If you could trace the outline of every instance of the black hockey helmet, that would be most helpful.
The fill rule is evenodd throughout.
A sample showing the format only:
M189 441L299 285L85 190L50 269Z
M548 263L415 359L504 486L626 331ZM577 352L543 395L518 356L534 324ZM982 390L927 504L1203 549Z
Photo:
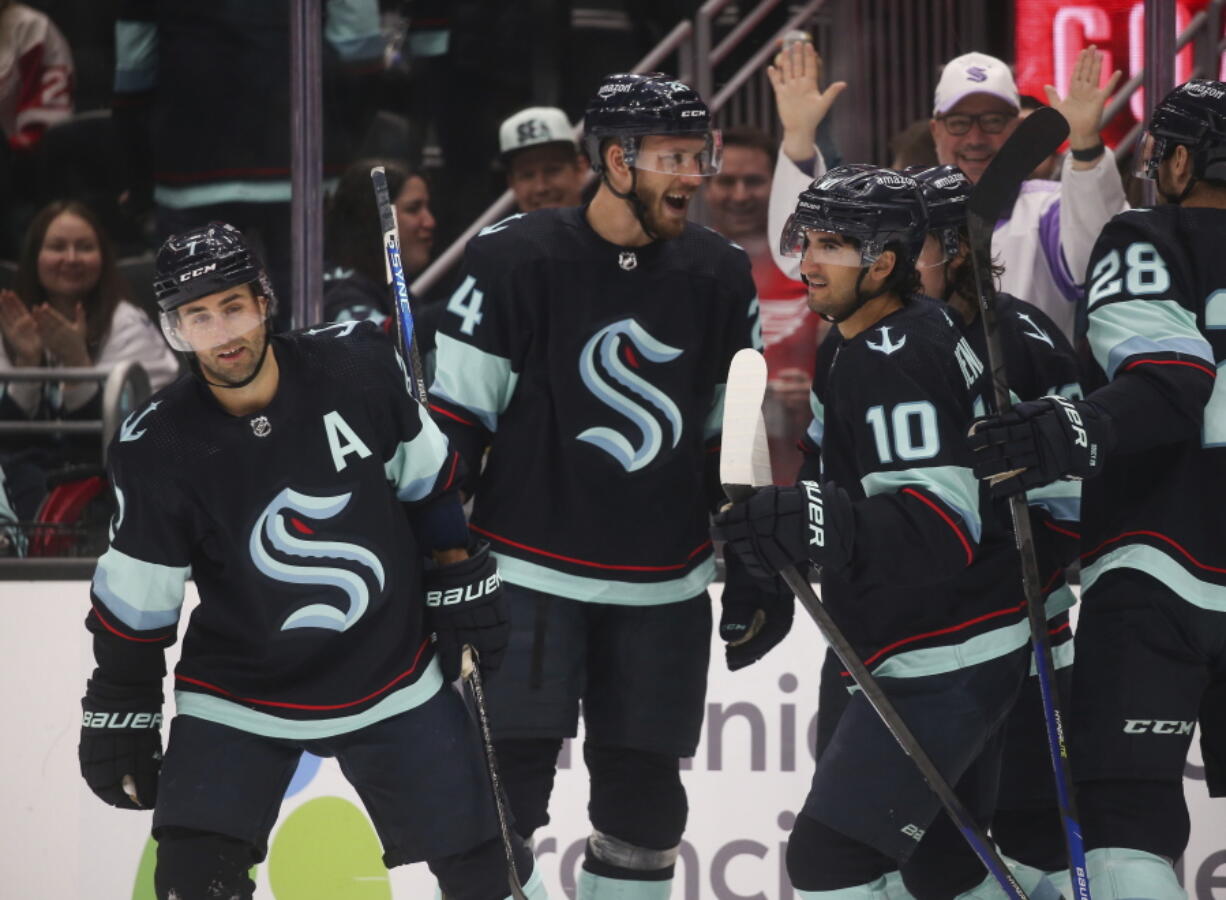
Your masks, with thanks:
M1138 159L1137 175L1156 180L1158 165L1178 145L1187 146L1192 156L1194 181L1205 178L1226 182L1226 83L1207 79L1192 79L1174 88L1154 109Z
M806 232L810 230L829 232L857 240L860 244L860 265L871 266L891 242L903 247L902 265L912 266L921 252L928 227L928 219L920 185L912 176L892 170L864 164L838 166L817 179L799 195L796 208L785 224L780 246L781 254L802 257L806 244Z
M163 313L170 312L188 301L235 286L258 281L271 306L276 302L262 264L240 231L231 225L219 222L211 223L171 236L164 241L156 256L154 288L156 300Z
M951 259L959 253L961 236L967 220L967 206L973 185L969 178L955 165L938 165L929 167L909 167L903 172L914 178L920 186L928 218L928 231L940 239L945 261Z
M696 174L715 174L719 169L721 142L719 132L711 127L711 114L706 104L693 88L661 73L620 73L606 76L586 109L584 117L584 145L594 171L599 174L604 170L600 147L605 138L615 138L621 141L629 165L636 166L640 138L650 135L690 135L707 137L707 146L700 160L700 170Z

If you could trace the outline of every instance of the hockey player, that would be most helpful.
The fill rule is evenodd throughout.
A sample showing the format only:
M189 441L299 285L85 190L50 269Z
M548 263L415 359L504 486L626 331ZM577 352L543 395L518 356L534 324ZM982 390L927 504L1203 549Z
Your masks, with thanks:
M794 564L821 566L822 600L944 775L956 785L965 805L986 824L994 807L1000 729L1025 677L1027 632L1022 605L989 589L1001 576L1018 578L1010 537L972 479L963 434L988 383L983 366L942 307L919 295L914 266L928 227L918 184L906 175L861 165L834 168L801 195L783 238L802 255L810 308L834 322L842 339L824 390L821 479L761 489L717 518L718 529L751 570L764 575ZM996 884L982 884L986 874L925 784L863 697L852 696L816 766L813 784L788 842L787 871L802 898L885 898L885 874L901 865L905 886L919 899L996 896Z
M695 753L703 714L711 623L707 586L715 575L708 517L719 497L718 446L725 372L736 350L761 343L750 264L744 252L712 231L686 223L687 208L703 179L719 169L719 141L706 106L690 87L661 75L617 74L606 77L585 113L585 141L602 181L590 205L516 215L486 229L467 245L462 284L449 301L437 338L438 368L431 392L438 419L475 474L487 446L485 470L466 485L475 495L471 525L496 551L512 614L513 632L503 672L488 692L497 750L518 830L526 837L545 823L559 748L575 732L582 703L592 828L577 889L581 900L667 897L688 811L678 760ZM725 592L725 614L747 624L758 608L792 604L776 580L760 586L737 568ZM759 653L760 641L739 646L737 654Z
M159 899L251 898L250 867L264 858L277 810L303 751L336 758L375 822L388 867L426 859L450 898L499 900L508 894L506 864L476 735L457 694L444 684L458 675L461 647L472 644L485 668L496 669L508 632L497 572L484 543L468 556L466 530L454 496L458 456L412 396L398 355L374 324L351 322L269 337L274 298L264 272L237 229L215 223L169 238L158 253L155 289L164 335L188 359L193 372L159 392L124 422L109 452L117 508L110 548L96 566L88 624L98 664L87 686L79 751L82 774L94 794L120 809L153 809ZM160 737L165 648L174 643L187 577L195 578L200 601L187 626L176 675L176 709L164 762ZM517 846L519 872L531 897L544 896L526 847ZM436 563L422 572L426 551Z
M1196 79L1175 88L1154 110L1140 155L1143 176L1154 180L1165 205L1119 214L1108 225L1093 250L1089 280L1089 344L1105 384L1081 401L1048 398L1021 404L1003 416L979 424L971 440L977 454L976 475L996 479L995 492L1008 494L1065 478L1084 478L1082 608L1079 623L1070 730L1073 771L1077 784L1093 896L1168 900L1185 897L1171 865L1185 850L1190 829L1182 782L1185 759L1205 690L1226 673L1226 556L1221 548L1224 409L1214 380L1226 352L1221 330L1226 272L1219 241L1226 224L1226 83Z

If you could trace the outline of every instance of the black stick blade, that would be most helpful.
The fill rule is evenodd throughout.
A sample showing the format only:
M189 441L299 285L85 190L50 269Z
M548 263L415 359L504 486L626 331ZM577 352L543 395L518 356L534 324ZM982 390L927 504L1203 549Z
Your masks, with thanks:
M1063 115L1053 108L1044 107L1036 110L1019 124L1014 132L997 153L975 187L968 204L969 212L988 222L996 222L1015 197L1019 180L1018 173L1024 173L1022 179L1059 147L1069 134L1069 125Z

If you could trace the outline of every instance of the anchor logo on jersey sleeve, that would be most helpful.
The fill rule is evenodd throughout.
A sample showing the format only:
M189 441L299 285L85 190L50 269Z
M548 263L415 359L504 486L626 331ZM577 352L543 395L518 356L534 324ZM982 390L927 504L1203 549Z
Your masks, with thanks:
M320 628L345 632L356 623L368 609L371 601L369 583L373 579L381 592L385 588L386 577L383 564L374 552L357 544L329 540L316 536L316 529L302 519L317 522L334 518L346 509L353 493L321 497L309 495L287 487L278 493L260 514L250 534L249 551L256 568L266 576L284 584L309 586L317 592L323 588L335 588L348 602L344 608L326 603L314 603L303 606L291 613L280 626L283 631L301 628ZM337 564L344 562L369 572L366 578L358 571Z
M681 412L672 399L634 370L642 366L641 360L659 364L671 362L681 356L683 352L654 338L632 317L609 324L598 331L586 343L580 355L579 368L583 384L603 403L634 425L638 440L634 443L619 431L607 426L590 427L577 435L577 439L591 444L608 453L629 472L635 472L651 464L663 448L666 438L660 419L668 426L670 447L678 446L683 429Z

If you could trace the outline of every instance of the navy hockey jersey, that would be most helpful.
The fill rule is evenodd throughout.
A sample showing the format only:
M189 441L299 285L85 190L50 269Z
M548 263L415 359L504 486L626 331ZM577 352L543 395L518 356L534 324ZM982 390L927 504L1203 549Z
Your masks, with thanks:
M745 346L761 346L755 290L746 253L712 231L689 224L679 238L628 249L606 242L588 225L583 207L516 215L484 230L467 247L461 284L447 304L437 334L437 372L430 392L437 418L476 475L471 529L491 541L506 581L572 599L618 604L652 604L679 601L700 593L715 575L708 524L717 469L724 383L731 356ZM481 473L481 453L490 450Z
M1222 251L1222 236L1226 231L1226 210L1163 206L1119 214L1107 225L1093 251L1088 285L1089 343L1105 384L1086 399L1108 412L1115 433L1101 475L1085 482L1083 585L1088 589L1106 572L1122 568L1141 571L1162 582L1195 605L1226 611L1226 549L1221 538L1226 522L1226 388L1216 377L1226 357L1226 256Z
M97 563L87 626L95 634L100 662L173 644L188 577L194 578L201 599L187 626L175 675L178 712L268 736L311 738L349 731L416 706L439 690L443 681L422 625L421 559L402 503L423 503L448 490L460 471L458 458L424 409L415 402L392 343L371 323L348 322L271 338L281 376L273 401L257 415L234 417L223 410L198 378L183 378L159 392L124 422L111 446L109 465L117 503L110 547Z
M1020 570L1011 536L998 509L973 475L965 436L976 407L990 387L985 367L940 303L917 296L850 341L836 336L831 363L818 377L820 414L805 443L819 440L823 477L847 491L853 501L856 522L852 563L845 572L822 574L822 598L858 653L878 675L911 676L936 674L999 656L1025 644L1029 637L1021 596L1005 596L996 588L1001 579L1020 586Z

